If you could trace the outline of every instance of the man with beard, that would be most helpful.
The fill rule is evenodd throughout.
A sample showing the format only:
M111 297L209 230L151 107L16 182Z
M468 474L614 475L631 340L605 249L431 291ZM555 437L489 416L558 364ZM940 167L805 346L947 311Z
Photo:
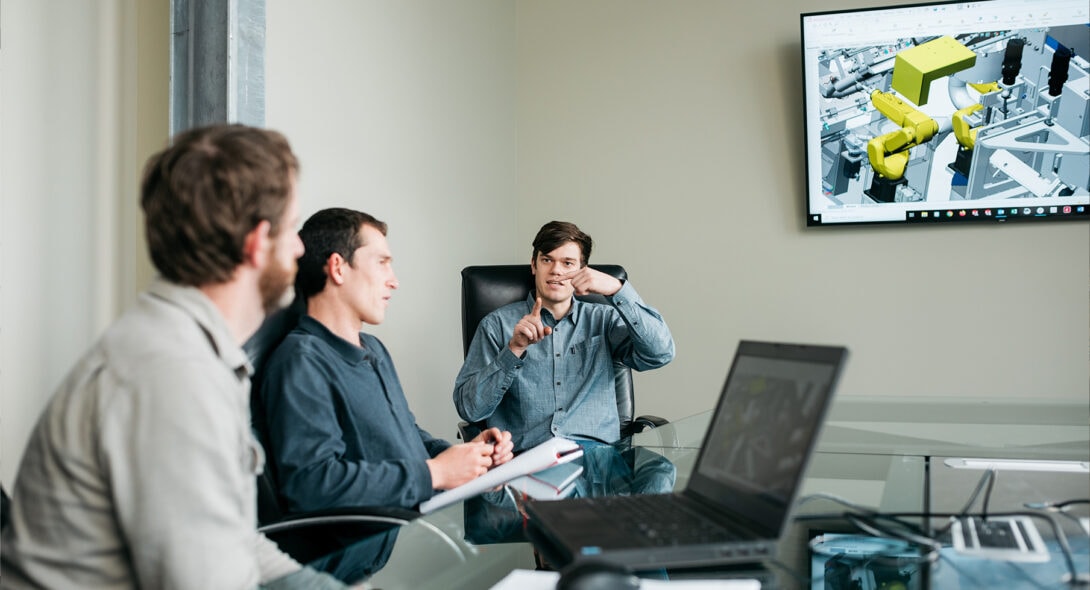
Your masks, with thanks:
M71 370L32 431L14 486L12 521L2 538L3 587L84 588L341 588L342 584L294 561L256 531L255 475L263 466L264 454L252 437L248 407L250 366L241 346L291 285L303 246L294 229L299 217L295 186L299 163L281 134L239 125L221 125L186 131L147 162L141 188L147 243L159 275L131 309L118 319Z

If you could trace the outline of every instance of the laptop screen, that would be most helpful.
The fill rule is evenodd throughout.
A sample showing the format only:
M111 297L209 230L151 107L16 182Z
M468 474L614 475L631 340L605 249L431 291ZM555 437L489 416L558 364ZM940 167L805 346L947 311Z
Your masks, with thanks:
M841 347L814 346L742 341L737 352L699 456L689 489L729 511L744 517L758 531L778 535L785 525L825 416L846 350Z

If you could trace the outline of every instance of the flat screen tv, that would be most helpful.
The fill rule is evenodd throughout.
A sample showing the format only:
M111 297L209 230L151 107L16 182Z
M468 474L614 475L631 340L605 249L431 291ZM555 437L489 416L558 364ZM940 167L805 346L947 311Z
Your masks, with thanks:
M989 0L916 4L801 14L801 39L804 80L807 225L977 223L1015 221L1090 220L1090 4L1085 0Z

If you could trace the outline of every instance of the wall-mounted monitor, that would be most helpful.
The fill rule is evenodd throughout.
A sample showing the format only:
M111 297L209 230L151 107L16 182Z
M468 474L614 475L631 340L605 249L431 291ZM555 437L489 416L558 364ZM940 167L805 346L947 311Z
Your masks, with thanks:
M913 224L1073 220L1090 221L1090 4L1083 0L986 0L969 2L946 2L801 14L801 33L804 81L807 226L892 223Z

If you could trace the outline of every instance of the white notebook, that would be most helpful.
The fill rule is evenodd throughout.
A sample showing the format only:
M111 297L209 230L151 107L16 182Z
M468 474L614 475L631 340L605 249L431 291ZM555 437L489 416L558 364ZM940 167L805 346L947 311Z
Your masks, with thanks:
M426 514L454 503L480 494L491 489L501 486L521 476L536 473L545 469L574 460L583 454L582 448L575 442L561 437L554 437L529 450L523 452L508 462L492 469L480 477L453 489L438 493L420 505L419 509L421 513Z
M571 462L565 462L538 472L518 477L508 483L508 487L524 495L538 500L559 499L571 495L575 489L575 481L583 472L583 467Z

